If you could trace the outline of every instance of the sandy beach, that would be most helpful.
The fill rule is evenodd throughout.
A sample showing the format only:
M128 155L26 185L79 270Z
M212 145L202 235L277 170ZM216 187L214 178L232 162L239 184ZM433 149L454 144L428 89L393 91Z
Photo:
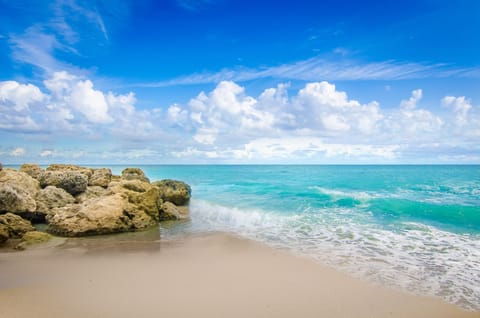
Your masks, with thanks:
M56 247L38 248L21 252L0 252L0 318L71 317L421 317L480 317L479 313L468 312L435 298L415 296L400 291L374 286L303 258L228 234L218 233L198 236L191 236L173 241L117 241L89 239L71 240Z

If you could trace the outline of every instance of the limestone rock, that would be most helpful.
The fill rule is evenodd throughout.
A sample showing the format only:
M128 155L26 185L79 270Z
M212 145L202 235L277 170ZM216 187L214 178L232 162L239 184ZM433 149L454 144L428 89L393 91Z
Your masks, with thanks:
M9 235L8 227L6 225L2 224L0 224L0 244L8 240L10 236Z
M86 176L88 180L91 176L92 176L94 172L92 168L88 168L75 165L67 164L52 164L46 168L47 171L66 172L64 171L76 172L80 173Z
M55 208L51 214L47 215L47 220L49 224L48 231L52 233L64 236L79 236L99 234L104 234L137 230L146 228L156 224L155 220L143 211L130 203L127 198L120 193L115 194L102 197L89 199L81 204L71 204L61 208Z
M121 180L118 182L112 182L112 183L109 187L112 191L117 192L123 192L125 189L130 190L136 192L145 192L152 188L152 186L150 183L136 179L132 179L134 180Z
M54 186L48 186L39 192L38 192L35 198L37 206L36 214L43 214L44 216L50 212L53 208L62 207L68 204L75 203L75 198L70 194L63 189L62 188L58 188Z
M81 203L93 198L99 198L99 197L107 195L111 193L110 191L100 186L88 186L85 192L78 194L75 198L78 203Z
M10 212L18 214L33 213L36 209L36 204L34 198L36 194L40 189L39 182L24 172L18 172L11 169L7 169L0 172L0 212Z
M36 203L32 196L22 188L15 185L5 184L0 184L0 212L9 212L21 214L22 213L31 213L35 212L36 208Z
M98 186L106 188L109 184L111 182L112 174L111 170L107 168L102 168L100 169L94 169L92 175L89 179L88 184L90 186Z
M26 232L23 236L20 242L20 243L15 246L16 249L23 250L32 245L37 244L48 242L52 237L50 234L42 232L36 231L29 231L31 232Z
M160 221L173 220L177 220L188 219L189 217L189 207L187 206L177 206L170 202L164 202L161 206Z
M64 189L64 190L73 195L75 195L85 191L87 189L88 179L86 175L76 171L47 171L40 177L40 184L42 187L53 186Z
M16 171L12 169L6 169L0 172L0 184L6 184L21 188L24 192L29 193L33 198L40 189L39 182L24 172Z
M21 238L24 233L31 231L35 231L35 229L30 222L24 219L17 215L11 213L7 213L3 215L0 215L0 223L7 227L10 238Z
M142 211L158 222L159 216L159 212L162 202L158 188L152 187L149 183L134 179L135 180L122 180L119 182L112 182L108 189L114 193L119 193L126 197L130 203L136 206L136 208Z
M127 168L122 171L122 178L126 180L138 180L146 182L149 182L149 179L147 178L142 170L138 168Z
M22 164L22 165L19 170L21 172L23 172L27 174L33 178L37 180L39 180L41 175L45 172L44 171L39 165L35 164Z
M157 187L160 191L163 201L167 201L172 203L178 206L187 205L189 202L191 195L191 189L189 185L181 181L167 179L165 180L157 181L152 183L153 186Z

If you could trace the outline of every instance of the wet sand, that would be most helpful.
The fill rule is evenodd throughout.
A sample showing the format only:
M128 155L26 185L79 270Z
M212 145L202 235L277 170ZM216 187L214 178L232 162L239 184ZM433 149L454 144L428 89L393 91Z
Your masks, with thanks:
M480 317L480 313L468 312L435 298L415 296L396 290L374 286L308 260L247 240L223 233L187 237L179 240L166 242L155 240L126 241L89 239L85 240L69 240L59 246L38 248L21 252L0 252L0 318L124 317L311 317Z

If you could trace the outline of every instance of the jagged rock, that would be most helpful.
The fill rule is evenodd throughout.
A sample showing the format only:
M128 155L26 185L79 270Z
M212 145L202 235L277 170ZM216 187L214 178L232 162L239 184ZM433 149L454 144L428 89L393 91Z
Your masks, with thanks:
M164 202L161 206L160 221L173 220L177 220L188 219L189 217L189 207L187 206L177 206L170 202Z
M67 164L52 164L46 168L47 171L66 172L64 171L76 172L80 173L84 175L88 178L90 178L93 174L95 169L83 167L75 165Z
M60 208L53 209L53 213L47 215L47 220L49 224L48 231L52 233L64 236L79 236L99 234L104 234L137 230L147 228L156 224L155 220L143 211L133 204L129 203L128 198L119 193L103 197L90 199L80 204L73 204Z
M23 236L20 242L20 243L15 246L15 249L23 250L32 245L48 242L52 237L50 234L42 232L36 231L32 231L30 232L26 232Z
M75 195L85 191L87 189L88 179L86 175L76 171L47 171L40 177L40 184L43 188L49 186L55 186L63 189L69 193Z
M33 178L37 180L39 180L41 175L45 172L44 171L39 165L35 164L22 164L22 165L19 170L21 172L23 172L27 174Z
M146 182L149 182L149 179L147 178L142 170L138 168L127 168L122 171L122 178L126 180L138 180Z
M32 198L30 194L26 192L21 188L17 186L6 184L0 184L0 212L25 213L30 213L35 212L36 208L36 204L34 199Z
M0 224L0 244L8 240L10 236L9 234L8 227L6 225L2 224Z
M108 187L109 183L111 182L112 174L111 170L107 168L103 168L99 169L94 169L92 176L89 178L88 185L91 186L100 186L105 188Z
M39 182L25 173L9 169L0 172L0 212L10 212L18 214L25 213L30 213L36 211L36 204L34 198L36 194L40 189Z
M35 231L35 229L30 222L24 219L19 216L12 213L7 213L3 215L0 215L0 223L7 227L9 234L9 238L21 238L24 233L31 231Z
M167 179L165 180L157 181L152 183L153 186L159 188L163 201L167 201L172 203L178 206L187 205L189 202L191 195L191 189L189 185L181 181Z
M68 204L71 204L75 202L75 198L70 194L63 189L52 186L47 186L47 187L38 192L35 198L37 206L36 214L41 215L45 220L45 215L49 213L53 208L62 207Z
M160 192L157 187L152 187L149 183L138 180L122 180L119 182L114 182L109 186L109 190L115 193L119 193L128 199L128 201L157 221L159 220L159 212L162 201L160 196Z
M40 189L39 182L27 174L23 172L18 171L11 169L6 169L0 172L0 184L6 184L18 186L28 193L33 197Z
M93 198L96 198L110 194L110 191L102 187L98 186L88 186L85 192L78 194L75 198L78 203L81 203Z

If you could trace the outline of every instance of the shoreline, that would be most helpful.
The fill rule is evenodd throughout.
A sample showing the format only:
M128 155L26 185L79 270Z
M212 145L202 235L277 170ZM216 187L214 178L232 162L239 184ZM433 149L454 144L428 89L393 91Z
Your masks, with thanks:
M243 317L247 316L264 317L316 317L320 316L335 317L480 317L480 312L468 312L454 305L449 304L438 298L418 296L394 289L374 285L290 252L273 248L261 243L225 233L214 233L190 235L165 241L156 238L154 233L139 240L135 235L109 239L92 237L79 239L70 239L56 246L41 246L22 252L0 252L0 317L156 317L160 315L170 317Z

